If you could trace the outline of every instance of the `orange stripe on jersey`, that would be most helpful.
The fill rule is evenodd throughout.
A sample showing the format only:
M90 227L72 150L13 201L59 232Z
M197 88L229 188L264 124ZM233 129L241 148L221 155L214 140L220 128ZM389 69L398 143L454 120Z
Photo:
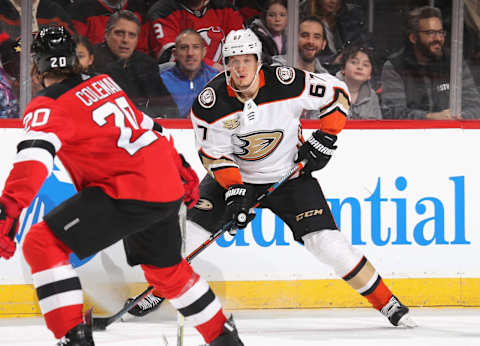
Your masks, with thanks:
M242 184L242 180L240 172L238 168L230 167L226 168L219 169L214 171L215 180L223 187L227 190L231 185L238 184Z
M371 293L367 295L365 295L365 297L372 305L375 309L380 310L386 305L392 296L393 295L389 288L385 285L382 279L380 277L380 282L379 282L377 287Z
M319 129L326 133L335 135L339 133L344 127L346 123L347 119L344 113L340 111L336 108L335 110L327 115L320 119L320 124Z

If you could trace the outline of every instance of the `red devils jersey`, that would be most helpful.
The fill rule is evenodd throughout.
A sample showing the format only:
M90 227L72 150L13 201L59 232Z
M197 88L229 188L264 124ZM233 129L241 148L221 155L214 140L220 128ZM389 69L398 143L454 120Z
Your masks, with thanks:
M54 154L58 156L70 174L77 190L92 186L98 186L110 196L119 199L131 199L152 202L167 202L177 200L183 196L184 190L177 168L181 160L171 142L165 137L153 130L153 120L135 108L132 102L114 81L108 75L99 75L83 81L80 76L66 80L47 88L31 101L25 111L24 122L26 133L24 139L19 143L17 156L12 170L5 184L4 193L15 200L23 207L29 204L52 169Z
M175 43L176 38L181 31L185 29L192 29L200 33L208 46L206 58L217 62L221 61L222 53L222 41L231 30L237 30L243 28L243 21L241 16L238 11L234 10L229 0L211 0L203 10L197 11L193 11L184 6L181 1L173 0L158 0L150 9L148 13L148 19L152 24L150 45L159 62L164 62L169 60L171 56L170 52Z
M94 45L104 42L104 38L106 25L110 15L114 13L115 10L109 7L99 0L76 0L69 8L73 23L79 35L84 36ZM149 30L150 26L144 23L145 16L147 11L144 1L138 0L127 0L121 10L129 10L135 14L142 24L141 31L137 45L137 49L147 53L149 52L148 42Z
M36 13L36 19L39 27L46 25L55 24L64 26L72 35L76 33L71 18L63 8L54 1L46 0L39 0L38 7ZM0 33L7 32L11 39L15 40L21 36L21 21L20 14L13 5L11 0L0 0Z

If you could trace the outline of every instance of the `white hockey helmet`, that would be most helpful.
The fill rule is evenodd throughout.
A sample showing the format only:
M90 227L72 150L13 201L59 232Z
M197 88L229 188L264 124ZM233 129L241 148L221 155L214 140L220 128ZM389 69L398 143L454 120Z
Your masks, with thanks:
M241 29L237 30L232 30L227 36L224 43L223 48L223 61L224 65L226 65L228 57L232 56L248 54L255 54L257 57L259 65L261 63L262 49L262 43L251 29Z

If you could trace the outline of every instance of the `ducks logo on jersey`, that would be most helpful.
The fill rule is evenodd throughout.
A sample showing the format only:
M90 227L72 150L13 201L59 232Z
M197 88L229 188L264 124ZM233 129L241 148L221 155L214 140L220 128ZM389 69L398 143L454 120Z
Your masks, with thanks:
M279 130L270 131L256 132L244 135L235 135L234 137L235 155L241 159L248 161L253 161L260 160L268 156L276 149L283 139L283 131Z
M295 79L295 72L294 68L290 67L281 66L276 68L276 75L278 79L282 84L287 85L292 84Z
M216 95L214 89L211 87L207 87L199 94L198 99L198 100L201 106L205 108L209 108L213 107L216 101Z

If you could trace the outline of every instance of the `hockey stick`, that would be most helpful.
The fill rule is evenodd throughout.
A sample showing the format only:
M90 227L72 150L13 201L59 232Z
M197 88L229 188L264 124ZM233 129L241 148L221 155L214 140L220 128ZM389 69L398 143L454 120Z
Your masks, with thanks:
M124 306L120 311L110 317L98 318L93 318L93 330L105 330L107 326L119 319L123 314L127 312L152 291L154 287L150 286L132 301ZM257 198L255 203L251 208L257 208L263 200L277 189L291 177L302 170L306 163L306 159L295 165L292 169L277 182L273 184L262 194ZM223 227L214 233L205 241L188 255L185 259L189 263L199 254L223 234L232 228L232 222L230 219ZM165 298L161 297L158 305L162 304ZM100 320L98 323L95 321Z
M115 322L116 321L127 312L142 300L149 294L153 291L154 287L149 285L143 292L134 299L127 304L126 304L116 313L110 316L104 317L93 317L92 329L95 331L101 331L105 330L107 326Z
M186 248L186 227L187 207L184 202L181 204L179 215L179 220L182 239L182 244L181 251L182 257L185 256ZM184 328L185 318L181 312L177 311L177 346L183 346L184 336Z

